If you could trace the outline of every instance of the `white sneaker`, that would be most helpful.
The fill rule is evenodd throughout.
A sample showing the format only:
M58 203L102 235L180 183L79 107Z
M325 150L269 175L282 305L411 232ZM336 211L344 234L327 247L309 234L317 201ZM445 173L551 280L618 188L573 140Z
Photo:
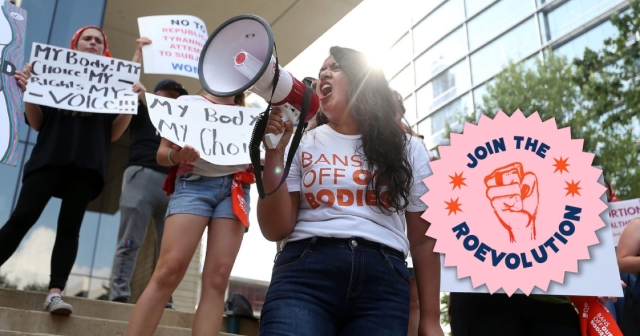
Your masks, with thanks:
M43 310L53 314L65 315L69 315L73 313L73 307L69 304L63 301L63 299L59 296L52 297L50 302L45 302L43 306Z

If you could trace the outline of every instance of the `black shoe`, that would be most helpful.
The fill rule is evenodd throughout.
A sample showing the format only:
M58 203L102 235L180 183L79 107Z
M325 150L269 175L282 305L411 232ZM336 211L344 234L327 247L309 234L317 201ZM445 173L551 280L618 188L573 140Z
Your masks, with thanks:
M166 306L165 304L165 309L174 309L173 304L172 302L167 302Z

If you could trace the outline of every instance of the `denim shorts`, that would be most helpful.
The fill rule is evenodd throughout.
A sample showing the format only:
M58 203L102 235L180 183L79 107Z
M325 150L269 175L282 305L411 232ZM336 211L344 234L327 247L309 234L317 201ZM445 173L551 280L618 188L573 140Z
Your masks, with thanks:
M212 219L219 218L227 218L239 220L237 216L233 213L231 193L231 187L233 179L233 175L229 175L220 177L208 177L189 173L177 177L175 181L175 189L170 199L166 214L165 219L174 214L189 214L196 215ZM250 210L250 185L243 184L244 196L246 203L248 213Z
M403 253L381 244L354 237L346 239L315 237L299 241L288 242L276 257L270 285L267 292L260 319L260 336L315 336L338 335L395 336L407 336L410 300L409 286L410 280Z

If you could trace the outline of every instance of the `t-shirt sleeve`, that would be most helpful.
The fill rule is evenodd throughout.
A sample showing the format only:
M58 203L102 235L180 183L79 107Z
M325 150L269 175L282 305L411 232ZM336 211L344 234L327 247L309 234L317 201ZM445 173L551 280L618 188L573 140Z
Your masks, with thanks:
M286 180L287 186L289 192L301 192L301 150L299 146L292 161L289 173ZM285 154L284 162L286 165L287 154ZM288 148L286 152L288 154Z
M409 212L422 212L426 210L427 206L420 198L429 191L423 180L427 177L433 174L429 164L429 157L424 147L417 138L412 137L410 145L410 161L412 162L413 174L413 185L411 189L409 205L408 205L406 210Z

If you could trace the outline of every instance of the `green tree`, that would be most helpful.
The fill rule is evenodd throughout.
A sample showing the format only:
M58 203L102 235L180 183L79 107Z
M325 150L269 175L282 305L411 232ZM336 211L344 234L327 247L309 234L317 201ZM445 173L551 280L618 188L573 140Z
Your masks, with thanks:
M639 163L637 142L638 135L633 128L638 125L638 107L640 103L639 85L638 81L640 74L640 46L638 42L640 27L640 0L630 0L630 10L624 13L612 15L611 20L617 31L616 37L606 40L604 49L597 51L585 50L584 57L574 61L576 68L575 82L579 87L584 100L582 105L600 126L602 131L598 133L598 148L605 171L621 199L636 198L640 196L640 172L637 168Z
M507 67L489 84L481 105L476 106L476 115L460 114L466 122L476 123L476 117L482 114L492 118L500 109L509 116L519 108L526 117L537 111L543 121L554 118L559 128L570 127L572 138L584 139L583 150L596 154L593 164L603 167L606 178L615 185L620 199L637 198L639 187L640 177L636 171L638 163L638 151L635 144L639 138L634 134L631 121L614 120L620 108L612 113L601 113L590 100L585 99L584 89L577 83L581 70L573 63L548 51L544 61L536 60L535 66L529 67L523 63L512 63Z
M18 285L18 284L11 281L10 281L6 275L7 274L0 274L0 288L9 289L17 289Z
M27 284L22 290L26 291L43 292L47 292L49 291L49 287L47 283L39 283L41 284L34 282Z

